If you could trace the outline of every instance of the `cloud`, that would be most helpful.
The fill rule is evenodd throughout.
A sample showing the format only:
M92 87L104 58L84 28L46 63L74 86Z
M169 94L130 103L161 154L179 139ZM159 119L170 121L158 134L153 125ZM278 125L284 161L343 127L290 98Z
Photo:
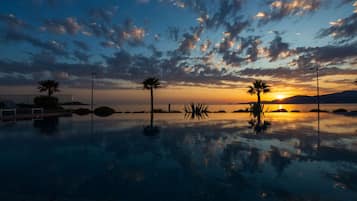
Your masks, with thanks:
M0 14L0 22L2 22L6 24L7 25L9 29L21 29L25 28L29 29L33 27L31 26L22 20L17 17L17 16L13 14L9 14L5 15L4 14Z
M260 52L259 49L259 45L261 44L260 37L256 36L250 36L246 37L239 37L239 40L235 42L238 43L235 49L233 47L235 43L234 41L230 41L226 39L221 43L220 43L218 48L218 52L223 54L222 60L228 65L239 66L245 65L245 64L257 61Z
M88 63L90 56L90 55L80 51L76 50L73 52L73 54L77 60L81 62L82 63Z
M95 22L86 23L84 28L86 33L89 35L93 35L99 38L104 38L106 41L100 43L104 47L110 47L117 48L121 47L126 44L133 46L140 46L144 45L144 40L147 34L145 28L134 25L132 19L128 19L121 25L115 25L109 26L103 23Z
M207 51L210 47L211 45L211 41L209 40L207 40L203 42L200 46L200 51L203 53Z
M357 13L354 13L348 17L341 19L336 20L338 21L330 22L331 26L328 28L320 30L317 37L320 38L328 36L332 36L335 39L340 39L349 40L356 37L357 33Z
M23 33L12 31L8 31L5 36L6 41L26 42L30 43L32 46L36 47L53 52L54 54L64 56L68 56L68 52L66 50L66 45L63 43L59 42L55 40L52 40L44 42L40 40L29 35L27 35Z
M284 58L288 56L290 56L291 52L289 49L289 44L282 41L282 37L276 32L275 33L275 37L270 43L270 45L268 49L268 55L270 59L270 62L275 61L279 58Z
M169 39L176 41L178 41L179 33L180 31L178 27L168 27L168 35Z
M340 45L330 45L318 47L304 47L296 48L295 52L301 55L292 61L291 65L303 68L304 67L308 67L312 66L312 63L316 62L325 66L330 65L343 64L348 60L352 60L357 58L357 42L352 43Z
M72 35L77 33L82 29L82 25L78 22L76 18L72 17L68 17L64 20L46 20L44 24L40 29L43 31L48 31L57 34L70 34Z
M212 17L206 19L205 22L207 28L216 28L226 23L228 18L235 18L241 9L244 2L244 0L222 0L220 1L219 2L219 10L212 15ZM207 14L209 13L204 13Z
M276 68L246 68L238 72L241 76L256 77L262 76L267 77L278 79L280 83L284 83L284 80L301 82L305 83L314 79L315 79L316 75L315 71L309 68L293 68L283 67L280 67ZM321 77L332 75L357 75L357 70L351 69L343 69L335 67L328 67L330 68L325 68L321 69L320 74Z
M73 40L73 44L77 47L83 50L84 51L89 51L90 49L90 48L85 42L78 40Z
M118 10L118 6L112 6L114 7L104 8L94 8L90 9L89 13L92 18L97 19L105 21L105 22L110 23Z
M229 38L233 39L237 37L242 31L250 25L248 21L243 21L235 20L235 22L231 25L230 23L226 23L226 30L225 34L228 35Z
M186 33L182 36L185 38L181 42L177 50L179 52L186 55L189 55L191 51L192 50L196 48L196 44L199 42L201 33L202 33L203 29L203 27L201 26L194 28L193 33Z
M268 0L270 7L270 11L261 11L257 13L255 17L259 19L259 23L264 24L265 24L272 21L278 21L288 16L300 16L305 14L314 12L320 8L322 3L321 0L288 0L290 1L284 0L277 0L272 2Z

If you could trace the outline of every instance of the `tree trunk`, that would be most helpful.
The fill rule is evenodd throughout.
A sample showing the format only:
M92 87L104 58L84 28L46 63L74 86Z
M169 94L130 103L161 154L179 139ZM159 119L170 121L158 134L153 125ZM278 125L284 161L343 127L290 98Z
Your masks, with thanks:
M150 127L153 128L153 122L154 116L153 115L155 114L151 113L150 120Z
M151 113L155 112L154 111L154 108L153 104L154 106L153 93L153 88L152 87L150 88L151 92Z
M258 103L257 101L258 106L258 110L259 114L262 112L261 109L261 101L260 92L257 93Z

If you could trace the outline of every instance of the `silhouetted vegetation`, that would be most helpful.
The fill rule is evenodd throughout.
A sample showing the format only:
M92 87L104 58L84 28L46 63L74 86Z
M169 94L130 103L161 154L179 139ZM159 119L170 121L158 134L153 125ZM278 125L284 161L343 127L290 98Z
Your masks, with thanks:
M249 88L247 92L252 95L256 95L257 96L257 108L255 109L261 109L258 105L261 105L261 94L267 93L270 92L270 86L265 83L264 81L260 80L255 80ZM262 112L262 110L258 111L256 112Z
M59 83L57 81L51 80L44 80L37 83L39 84L38 88L40 92L47 92L47 93L49 97L52 96L53 93L58 92L59 92L58 86L59 88Z
M203 104L199 103L198 104L192 103L188 105L183 106L185 107L184 108L185 113L193 113L197 114L202 113L207 113L208 111L208 105Z
M245 109L241 109L233 111L233 113L244 113L249 112L249 109L247 108Z
M226 111L224 110L220 110L212 112L213 113L226 113Z
M45 109L56 109L60 110L64 109L60 106L58 102L58 98L50 96L39 96L34 98L34 103L36 107L41 107Z
M323 110L319 109L321 110L316 109L312 109L312 110L309 111L312 112L322 112L327 113L328 111L327 110Z
M94 111L94 113L96 116L105 117L112 115L114 112L115 114L115 110L109 107L104 106L102 107L96 108Z
M81 105L85 106L83 105L89 105L78 101L73 101L71 102L67 102L61 103L61 105L68 106L72 106L73 105L74 106Z
M90 114L91 112L89 109L85 108L78 108L80 109L73 110L73 114L74 113L81 116Z
M47 96L39 96L34 98L34 103L36 107L41 107L45 109L63 110L63 108L59 106L59 103L57 98L52 96L55 92L59 92L58 86L59 88L59 84L57 81L51 80L44 80L37 83L39 84L38 88L40 92L47 92Z
M291 110L291 112L297 113L301 111L299 110Z
M274 110L271 112L289 112L285 109L283 108L281 109Z
M347 113L348 111L347 110L343 108L340 108L335 110L334 109L333 113Z
M262 112L263 114L264 108L264 104L254 103L250 105L250 109L249 110L254 117L255 115L255 117L261 114Z
M185 118L190 119L203 119L208 117L208 105L203 104L199 103L198 104L194 103L190 103L192 104L186 105L184 106L185 116Z
M150 110L152 114L154 111L154 99L153 90L159 87L161 83L160 83L159 79L154 77L151 77L146 79L142 82L144 89L150 90L151 100L150 98L151 102L151 110Z

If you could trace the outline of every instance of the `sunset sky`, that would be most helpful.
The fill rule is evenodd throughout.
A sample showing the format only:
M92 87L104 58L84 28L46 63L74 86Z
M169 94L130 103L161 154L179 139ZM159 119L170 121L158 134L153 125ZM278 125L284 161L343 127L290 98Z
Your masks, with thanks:
M321 77L321 92L326 93L357 89L353 83L357 78L357 0L283 0L279 1L265 0L106 0L1 0L0 8L0 94L37 94L37 82L44 79L54 79L60 82L61 93L73 95L77 100L88 101L90 95L91 73L96 72L95 88L96 100L105 103L147 103L149 94L140 84L146 77L155 76L162 80L162 88L156 91L157 101L161 103L184 103L195 101L210 103L232 103L248 101L256 99L246 93L248 85L255 79L262 79L272 86L272 93L263 96L263 99L268 100L301 94L314 95L316 84L314 66L319 65Z

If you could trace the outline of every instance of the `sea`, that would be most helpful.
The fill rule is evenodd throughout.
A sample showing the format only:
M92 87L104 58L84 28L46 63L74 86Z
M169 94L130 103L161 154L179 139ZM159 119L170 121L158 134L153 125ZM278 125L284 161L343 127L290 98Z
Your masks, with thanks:
M264 104L264 111L268 112L280 109L285 109L289 111L297 110L301 112L308 112L313 109L317 109L317 104ZM114 109L119 112L137 112L144 111L146 112L150 110L150 104L95 104L94 108L102 106L108 106ZM244 110L249 108L249 104L207 104L209 112L214 112L223 111L229 113L238 110ZM332 112L338 109L345 109L349 111L357 111L357 104L320 104L320 109L325 111ZM183 112L184 110L185 104L171 104L170 107L171 111L179 111ZM169 104L157 104L153 107L156 109L160 109L167 112L169 108ZM84 106L66 106L64 107L70 109L85 108L90 108L89 104Z

